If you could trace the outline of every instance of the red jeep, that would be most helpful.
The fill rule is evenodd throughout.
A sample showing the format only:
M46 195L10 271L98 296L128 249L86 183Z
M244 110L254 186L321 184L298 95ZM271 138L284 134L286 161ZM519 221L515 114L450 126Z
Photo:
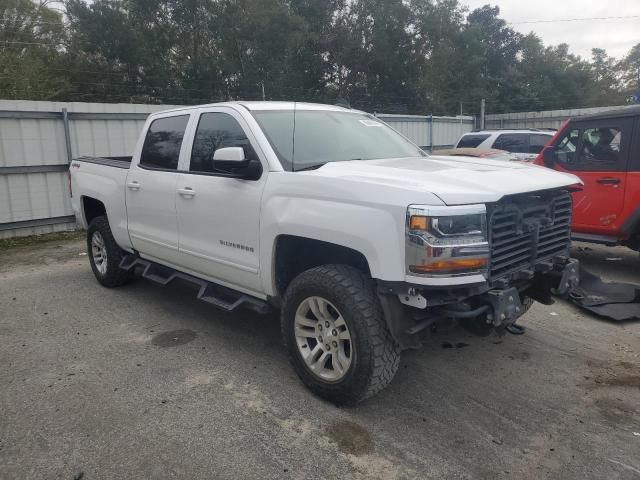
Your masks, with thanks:
M625 245L635 250L640 250L640 105L621 109L572 118L566 121L538 156L534 163L577 175L584 183L583 189L573 193L573 211L572 236L574 240L613 245Z

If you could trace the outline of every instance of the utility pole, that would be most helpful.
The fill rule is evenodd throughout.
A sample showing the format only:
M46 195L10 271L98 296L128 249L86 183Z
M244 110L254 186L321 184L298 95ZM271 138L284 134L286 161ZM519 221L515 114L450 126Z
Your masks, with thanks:
M266 102L265 89L264 81L261 82L262 94L262 100Z
M480 117L480 130L484 130L485 126L485 114L486 102L484 98L481 100Z

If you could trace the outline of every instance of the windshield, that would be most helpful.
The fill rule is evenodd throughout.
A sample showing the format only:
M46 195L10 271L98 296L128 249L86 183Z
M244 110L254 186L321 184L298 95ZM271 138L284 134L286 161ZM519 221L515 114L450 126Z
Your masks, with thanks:
M382 122L370 115L359 113L319 110L296 110L294 119L294 110L280 110L276 111L256 111L252 112L267 137L285 169L291 171L296 171L318 167L328 162L381 159L405 157L427 156L423 151Z

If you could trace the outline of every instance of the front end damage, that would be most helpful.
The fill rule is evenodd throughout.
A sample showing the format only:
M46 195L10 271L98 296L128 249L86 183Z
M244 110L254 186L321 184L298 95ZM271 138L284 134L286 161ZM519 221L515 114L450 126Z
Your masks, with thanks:
M503 335L529 307L534 300L547 305L553 303L553 296L565 296L579 284L579 265L577 260L569 258L571 211L571 196L566 190L551 190L507 197L495 204L486 206L486 266L481 270L472 273L482 281L466 284L460 283L461 275L450 275L451 282L445 286L441 280L431 285L404 282L378 282L379 297L391 333L402 348L417 348L421 346L421 333L431 331L439 326L458 322L476 334L485 335L495 331L499 335ZM414 263L420 248L431 254L436 251L441 252L441 258L428 258L420 265L455 265L460 257L471 251L475 259L483 257L477 252L482 252L481 237L475 238L471 249L466 245L443 248L441 244L434 246L440 239L432 239L431 232L421 234L412 230L407 234L410 241L410 261ZM450 225L464 223L456 219ZM419 224L408 217L408 223Z
M565 257L555 257L551 261L540 264L540 268L529 281L521 281L498 288L480 286L451 289L426 290L421 287L392 282L379 282L379 298L392 335L403 349L422 347L421 333L431 331L439 326L451 324L457 322L475 334L483 336L494 332L499 335L504 335L510 326L528 310L528 299L545 304L553 304L553 296L566 296L579 282L579 261ZM400 302L399 296L404 296L404 301L412 301L411 297L428 299L425 308L412 307Z

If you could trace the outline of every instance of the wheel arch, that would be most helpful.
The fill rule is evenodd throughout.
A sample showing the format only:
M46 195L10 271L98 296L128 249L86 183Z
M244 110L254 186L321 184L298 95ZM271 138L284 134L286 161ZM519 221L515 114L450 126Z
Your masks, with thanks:
M352 266L366 275L371 277L371 268L365 255L360 251L340 244L307 237L287 234L277 236L274 242L273 260L273 283L277 294L281 299L286 289L293 279L301 273L312 268L329 264L340 264Z
M108 217L106 208L105 204L101 201L93 197L87 196L82 196L81 199L82 216L86 226L88 227L93 220L97 217L102 216L106 217L108 222Z

